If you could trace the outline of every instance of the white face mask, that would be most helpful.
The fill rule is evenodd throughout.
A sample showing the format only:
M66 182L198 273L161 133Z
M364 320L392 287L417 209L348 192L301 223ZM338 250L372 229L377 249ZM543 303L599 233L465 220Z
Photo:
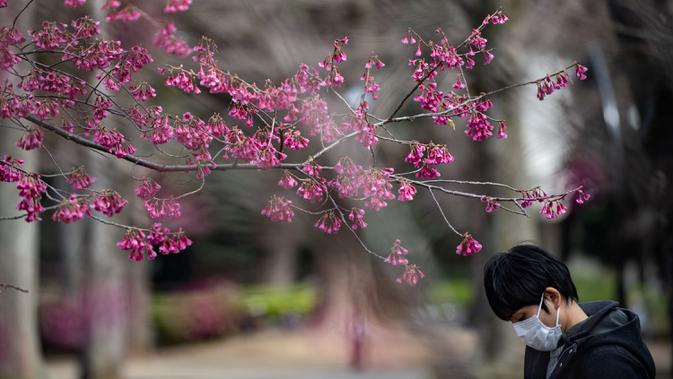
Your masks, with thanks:
M539 316L542 308L541 307L544 300L544 293L543 295L536 315L527 319L512 324L517 335L522 338L527 345L536 350L541 351L551 351L557 348L558 343L562 335L561 327L559 323L560 309L557 309L556 319L556 323L555 327L548 327L540 320Z

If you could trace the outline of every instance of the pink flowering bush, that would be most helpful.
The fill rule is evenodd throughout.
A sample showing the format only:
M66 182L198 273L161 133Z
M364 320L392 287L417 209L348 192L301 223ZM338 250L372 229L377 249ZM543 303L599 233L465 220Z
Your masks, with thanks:
M323 59L315 64L300 64L296 72L279 82L252 83L220 66L213 41L205 37L195 46L182 39L175 21L152 21L154 47L126 46L120 41L104 39L100 34L100 22L86 16L64 23L45 20L37 30L19 30L15 25L0 25L0 66L6 79L0 84L0 117L23 131L15 145L24 150L42 149L46 133L159 173L192 173L201 183L197 189L182 194L162 193L162 184L149 177L136 179L135 196L141 200L150 219L174 218L178 224L182 215L180 199L197 194L213 171L254 169L278 172L278 193L260 205L261 214L276 222L291 222L299 211L315 218L314 227L327 234L351 232L366 252L393 266L403 266L398 282L414 285L425 275L417 265L410 263L409 252L397 239L387 257L366 246L358 234L367 227L367 214L385 209L393 201L410 202L422 191L431 195L449 230L459 238L456 254L468 256L479 252L483 247L470 233L452 226L434 193L484 202L486 214L501 210L524 215L533 203L540 203L542 215L551 220L565 214L568 194L576 193L576 204L582 204L590 198L580 187L549 196L539 187L527 190L500 183L463 181L443 178L457 159L446 144L396 138L393 126L423 118L441 127L463 125L465 135L476 143L492 138L507 139L506 121L493 117L493 100L506 89L535 84L540 101L573 82L573 77L586 80L587 68L576 62L535 80L476 94L469 92L472 69L490 64L496 56L483 33L486 28L499 27L509 20L502 10L495 10L461 42L450 41L440 28L432 36L421 36L410 28L400 41L410 47L409 56L398 59L408 62L409 93L385 95L399 100L389 115L372 114L372 104L385 92L376 78L387 65L375 53L365 62L348 61L349 37L334 40ZM107 220L123 211L129 200L111 188L97 188L96 178L87 175L85 166L56 174L27 171L21 162L2 152L0 181L15 184L21 198L17 208L26 222L39 221L42 213L51 211L54 222L72 223L87 217L125 229L125 235L116 245L133 260L154 259L158 252L165 255L184 251L192 242L181 229L172 230L156 222L153 226L125 225ZM224 111L205 117L185 110L173 115L156 98L163 91L195 96L205 93L226 95L229 101ZM330 161L327 153L348 142L374 155L374 148L381 143L405 145L407 153L396 158L407 170L357 162L345 155ZM155 17L137 3L109 0L103 2L104 22L121 23L132 29L136 20ZM341 71L345 64L361 65L361 76L355 82L363 91L353 106L338 92L348 80ZM489 191L463 192L447 188L454 182L484 188L500 187L512 192L509 196L495 196ZM146 158L147 145L162 153L160 145L173 144L183 149L184 155L163 154L160 161ZM191 9L192 0L168 0L160 18ZM63 175L74 192L67 194L42 180L42 175ZM150 70L163 76L163 85L154 87L137 75ZM58 64L46 65L34 60L37 54L51 56ZM416 102L416 110L406 116L399 114L408 101ZM175 55L182 64L161 64L165 54ZM66 7L81 7L87 0L63 0ZM330 109L329 99L343 102L341 109ZM112 128L111 120L122 120L124 125ZM445 77L453 84L447 88L440 84Z

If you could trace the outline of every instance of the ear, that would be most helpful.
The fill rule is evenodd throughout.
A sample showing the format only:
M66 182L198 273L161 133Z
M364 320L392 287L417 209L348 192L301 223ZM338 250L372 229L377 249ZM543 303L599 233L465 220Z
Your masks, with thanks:
M563 298L563 297L560 292L556 289L552 287L547 287L544 292L544 294L545 300L550 301L554 304L555 309L558 309L561 305Z

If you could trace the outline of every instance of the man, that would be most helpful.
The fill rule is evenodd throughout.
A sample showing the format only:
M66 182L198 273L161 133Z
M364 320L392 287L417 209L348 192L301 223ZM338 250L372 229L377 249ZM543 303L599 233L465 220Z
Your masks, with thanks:
M603 301L578 304L578 294L567 267L542 249L532 245L520 245L512 248L506 253L499 253L490 258L484 268L484 286L488 301L495 314L503 320L512 322L515 331L526 343L524 366L524 378L531 379L590 378L594 379L611 378L655 378L654 362L641 336L639 319L633 312L619 307L615 301Z

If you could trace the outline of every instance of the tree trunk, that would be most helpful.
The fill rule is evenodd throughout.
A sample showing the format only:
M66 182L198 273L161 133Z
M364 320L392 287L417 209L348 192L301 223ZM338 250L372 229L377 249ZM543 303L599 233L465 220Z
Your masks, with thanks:
M290 285L294 281L296 272L296 261L298 249L298 237L300 232L295 225L280 225L268 223L264 233L261 237L261 244L265 251L265 258L264 267L262 275L262 281L271 285L284 286Z
M14 285L30 292L26 293L9 288L4 289L0 294L0 378L24 379L45 378L38 335L37 309L39 292L38 281L38 222L28 223L22 220L14 220L0 221L0 284ZM0 183L0 216L12 216L19 213L15 208L20 199L14 183ZM21 134L0 128L0 151L12 151L11 145ZM28 171L35 169L36 154L24 153L16 157L26 159L25 167Z
M45 378L46 374L44 370L39 339L37 312L39 296L38 265L39 234L38 223L27 223L22 219L14 220L0 221L0 284L14 285L30 292L26 293L13 289L0 287L0 378L24 379ZM21 136L20 132L0 127L0 151L12 154L14 158L26 159L25 170L37 170L37 153L33 152L17 151L14 143ZM0 217L20 214L16 209L19 199L16 183L0 183ZM0 11L0 20L3 25L11 24L13 19L25 4L10 2L9 7ZM16 26L31 25L34 21L34 6L24 10ZM0 80L4 80L5 72L0 74Z
M121 364L125 356L127 309L124 264L125 256L120 251L116 251L114 235L118 233L113 227L89 219L81 222L86 222L86 230L83 244L86 254L84 255L83 304L88 319L81 374L81 379L111 379L119 377ZM88 170L97 180L97 184L103 188L109 183L106 174L110 169L109 164L92 153L90 153Z

